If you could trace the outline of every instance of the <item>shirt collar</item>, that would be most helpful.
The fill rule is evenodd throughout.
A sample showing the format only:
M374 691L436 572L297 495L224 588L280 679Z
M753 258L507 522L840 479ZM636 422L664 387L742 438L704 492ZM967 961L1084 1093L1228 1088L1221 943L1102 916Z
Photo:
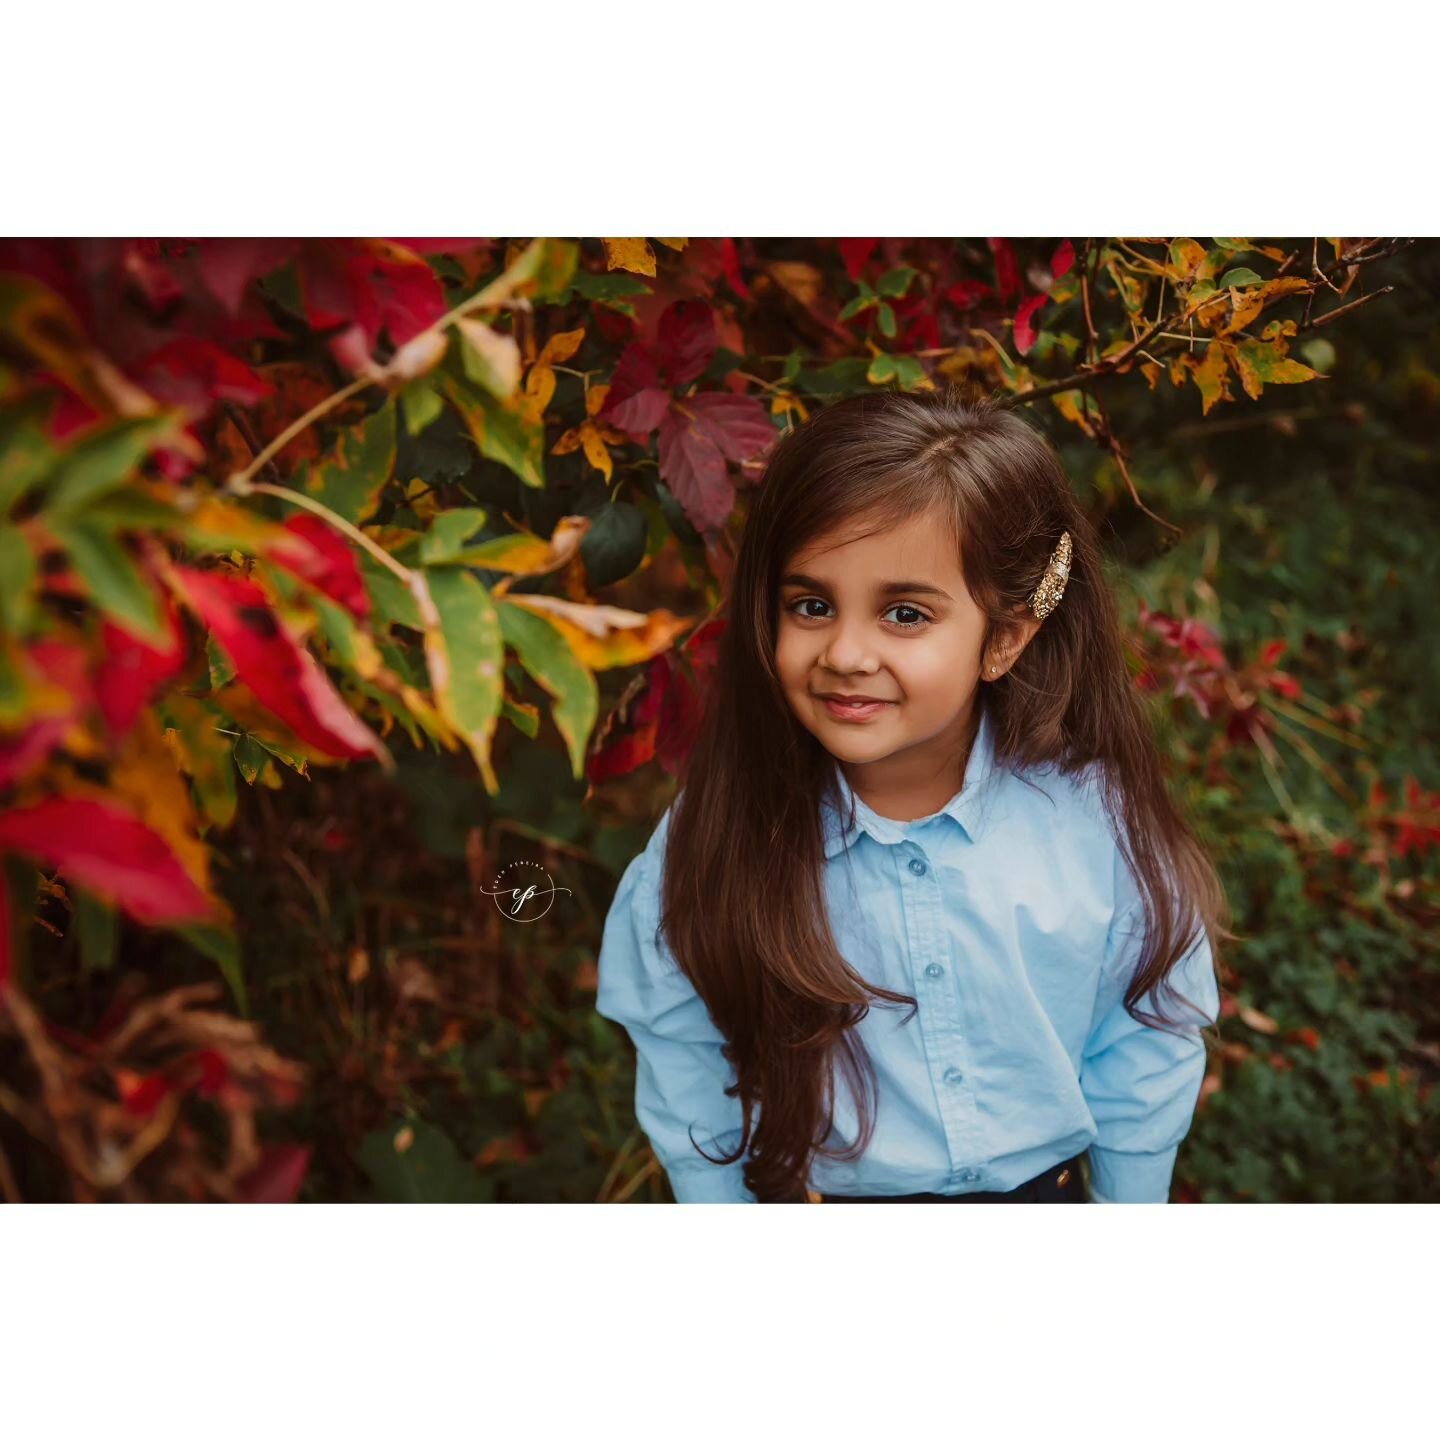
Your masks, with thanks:
M905 822L898 822L876 814L853 791L837 762L834 768L840 799L840 810L836 811L828 797L822 798L825 855L828 860L848 847L862 832L883 844L894 844L906 838ZM980 839L985 821L983 802L991 780L997 772L993 747L993 728L988 706L982 703L975 741L968 759L962 787L936 815L949 817L973 843ZM847 826L852 798L854 803L855 824Z

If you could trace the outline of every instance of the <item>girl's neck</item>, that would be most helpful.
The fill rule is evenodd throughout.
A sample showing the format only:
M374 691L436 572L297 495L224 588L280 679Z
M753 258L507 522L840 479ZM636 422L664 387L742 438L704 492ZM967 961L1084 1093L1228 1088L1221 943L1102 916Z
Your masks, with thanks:
M949 733L921 747L908 748L893 755L862 765L841 762L841 770L856 796L877 815L901 823L928 816L942 810L962 788L970 754L978 732L979 708L974 696Z

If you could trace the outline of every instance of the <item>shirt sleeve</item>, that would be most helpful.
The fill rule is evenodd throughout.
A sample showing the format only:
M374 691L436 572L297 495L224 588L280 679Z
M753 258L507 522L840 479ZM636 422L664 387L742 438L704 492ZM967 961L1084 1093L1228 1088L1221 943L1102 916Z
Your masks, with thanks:
M1140 1008L1155 1018L1158 1004L1167 1018L1184 1027L1184 1033L1154 1029L1134 1020L1124 1008L1123 996L1139 960L1144 936L1144 911L1137 899L1112 922L1096 1018L1085 1047L1079 1082L1097 1127L1097 1137L1090 1150L1091 1201L1101 1203L1167 1203L1179 1145L1189 1130L1206 1069L1206 1056L1199 1018L1162 988L1140 1001ZM1198 921L1193 944L1167 977L1169 987L1201 1009L1211 1024L1218 1018L1219 996L1210 943Z
M625 1027L636 1050L635 1116L665 1171L678 1203L756 1203L756 1197L743 1186L743 1156L728 1165L711 1163L695 1150L690 1133L710 1154L733 1152L743 1131L740 1099L723 1093L735 1082L734 1068L721 1052L724 1042L703 1001L658 933L663 823L647 849L630 863L621 879L605 923L598 966L597 1012Z

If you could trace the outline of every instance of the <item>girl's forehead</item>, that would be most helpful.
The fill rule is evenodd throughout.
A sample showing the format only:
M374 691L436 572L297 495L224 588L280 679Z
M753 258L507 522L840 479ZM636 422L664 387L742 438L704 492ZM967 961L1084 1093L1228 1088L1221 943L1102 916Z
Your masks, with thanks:
M960 573L960 557L949 525L943 516L933 513L878 522L873 518L841 525L801 546L791 556L786 569L883 572L882 579L898 578L902 570L907 574L925 572L954 576Z

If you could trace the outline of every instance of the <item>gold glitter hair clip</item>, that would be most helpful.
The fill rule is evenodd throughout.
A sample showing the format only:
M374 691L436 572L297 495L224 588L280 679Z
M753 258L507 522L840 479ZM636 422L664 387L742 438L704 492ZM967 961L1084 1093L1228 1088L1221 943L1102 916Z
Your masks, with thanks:
M1072 553L1071 537L1068 530L1063 532L1039 584L1027 602L1038 619L1044 619L1056 606L1063 595L1069 575Z

